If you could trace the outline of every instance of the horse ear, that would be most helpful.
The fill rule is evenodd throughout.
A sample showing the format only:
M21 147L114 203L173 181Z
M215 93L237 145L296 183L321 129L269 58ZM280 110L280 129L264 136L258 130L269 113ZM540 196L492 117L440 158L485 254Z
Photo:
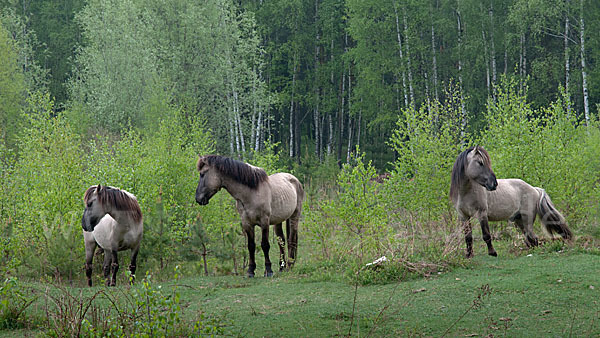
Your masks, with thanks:
M204 159L205 157L201 155L197 155L199 156L197 163L197 170L200 171L204 165L205 164Z
M99 184L98 183L96 191L98 195L102 190L102 186Z

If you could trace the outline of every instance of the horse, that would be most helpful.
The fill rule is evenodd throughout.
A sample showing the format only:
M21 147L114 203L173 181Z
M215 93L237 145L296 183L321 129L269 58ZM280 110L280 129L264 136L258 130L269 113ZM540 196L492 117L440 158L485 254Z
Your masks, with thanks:
M83 198L85 208L82 219L82 225L84 238L86 259L85 267L88 285L92 287L92 264L95 251L98 245L104 252L104 259L103 270L106 281L106 286L116 286L116 275L119 268L117 251L131 250L131 262L129 268L132 284L136 269L136 261L143 235L143 222L141 209L135 196L127 191L108 186L90 186L86 191ZM109 277L112 269L112 278Z
M538 246L538 238L533 231L533 224L538 214L542 224L549 234L557 233L565 240L570 240L573 236L563 216L555 207L544 189L532 186L520 179L497 179L492 169L489 155L483 147L475 146L467 149L460 154L453 165L450 190L450 198L456 209L465 234L466 254L467 258L473 257L471 217L475 217L479 220L484 240L488 248L488 254L492 256L498 256L492 244L488 221L499 221L508 220L516 224L525 236L525 242L528 247Z
M247 244L249 255L249 266L247 272L248 277L254 277L254 272L256 268L255 255L255 243L254 226L258 225L262 231L261 245L265 259L265 271L264 276L269 277L273 275L269 253L269 226L273 225L278 241L280 252L279 263L280 271L291 269L296 259L298 239L298 226L304 198L303 186L296 177L288 173L278 173L268 176L264 169L239 161L219 155L200 155L197 162L197 169L200 176L195 197L198 204L207 205L211 197L224 187L236 201L236 208L241 220L241 226L247 238ZM286 240L283 233L282 224L286 220L286 229L288 252L288 260L285 256L285 246Z

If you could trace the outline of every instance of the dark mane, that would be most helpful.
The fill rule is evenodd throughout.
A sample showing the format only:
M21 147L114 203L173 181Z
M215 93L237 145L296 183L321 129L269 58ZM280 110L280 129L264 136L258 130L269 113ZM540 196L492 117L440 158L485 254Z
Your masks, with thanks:
M205 163L217 169L220 173L233 179L240 183L245 185L253 189L257 188L260 183L267 180L268 176L264 169L251 166L243 162L219 155L207 155L199 158L197 165L197 169L200 170Z
M456 202L457 198L458 198L459 188L462 184L464 179L468 153L474 150L478 151L482 158L485 166L491 169L491 163L489 155L483 147L479 146L472 146L467 149L460 154L457 158L453 166L451 178L450 195L451 201Z
M98 201L102 204L107 204L112 205L115 209L123 211L131 211L133 220L137 222L141 221L142 217L141 209L137 200L133 195L123 190L108 186L103 186L97 194ZM87 205L87 202L93 193L97 191L98 186L93 186L88 188L84 195L84 201Z

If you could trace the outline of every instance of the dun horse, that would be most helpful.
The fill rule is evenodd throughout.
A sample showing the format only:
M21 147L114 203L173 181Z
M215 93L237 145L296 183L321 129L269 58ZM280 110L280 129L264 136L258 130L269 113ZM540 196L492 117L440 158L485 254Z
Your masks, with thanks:
M86 274L89 286L92 286L92 263L95 250L98 245L104 250L104 259L103 270L107 286L116 286L116 275L119 268L117 252L129 249L131 250L131 263L129 267L132 277L136 274L136 261L143 233L142 212L135 196L127 191L112 187L99 185L88 188L84 195L85 208L82 219L86 256ZM112 279L110 275L112 269Z
M543 189L534 187L519 179L497 179L491 168L490 157L484 148L480 146L468 148L459 155L453 166L450 191L450 197L457 211L464 230L467 249L466 256L473 257L471 217L477 218L480 223L484 240L488 248L488 254L492 256L498 256L492 244L488 221L496 221L509 220L515 223L525 236L525 241L528 246L538 246L538 239L533 230L533 224L537 214L541 219L541 223L550 234L557 233L567 240L572 239L572 233L566 224L565 219L552 203L549 197Z
M268 176L263 169L235 160L226 157L215 155L199 156L197 167L200 177L196 192L196 201L201 205L206 205L212 196L224 187L235 199L237 210L241 218L242 228L247 237L249 260L248 277L253 277L256 266L255 257L255 243L254 226L259 225L262 231L261 245L265 259L265 276L272 276L271 262L269 256L269 225L273 223L280 250L280 257L279 261L280 271L292 267L296 258L298 225L304 197L304 191L302 185L297 178L288 173L278 173ZM288 261L285 256L285 242L282 225L285 220L288 250Z

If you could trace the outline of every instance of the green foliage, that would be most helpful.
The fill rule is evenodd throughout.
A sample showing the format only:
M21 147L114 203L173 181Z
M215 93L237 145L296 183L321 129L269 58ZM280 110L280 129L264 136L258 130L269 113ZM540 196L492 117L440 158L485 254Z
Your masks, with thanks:
M577 122L575 112L567 108L572 105L565 93L547 108L532 109L526 101L526 93L520 92L516 81L506 80L502 86L497 87L496 100L489 102L486 117L488 128L481 138L481 142L490 154L494 170L498 178L520 178L531 184L545 189L557 206L575 228L580 221L588 221L592 214L589 210L596 207L597 186L591 182L596 182L600 179L599 172L598 127L594 124L588 127Z
M0 330L15 329L23 327L26 316L25 310L35 301L36 297L31 295L28 288L23 287L16 277L8 277L0 286Z
M312 212L305 215L305 228L307 232L307 237L319 247L323 255L327 258L340 259L351 262L355 261L362 265L363 260L378 257L384 253L391 239L391 228L387 226L387 214L377 192L379 186L372 180L377 176L374 168L370 162L364 163L364 153L362 155L357 148L357 156L352 159L352 164L345 164L337 177L338 191L335 199L319 201L316 213Z
M25 85L23 75L19 70L17 62L17 51L13 40L10 38L9 33L3 26L0 19L0 142L10 147L14 147L16 134L20 126L20 114L25 96Z
M130 289L127 296L132 302L126 313L116 313L114 318L104 318L106 326L92 325L88 319L83 319L82 332L85 336L94 337L153 337L160 336L164 337L179 336L213 336L225 333L218 321L201 318L192 322L185 321L183 317L184 308L180 294L176 285L170 292L164 291L161 286L151 282L151 276L147 274L140 286Z
M399 119L388 143L397 154L396 160L393 164L394 169L390 178L384 185L389 210L393 210L398 214L409 213L423 220L436 220L444 213L448 213L452 207L449 202L448 193L452 167L457 154L460 153L465 136L460 111L460 94L456 92L448 92L449 99L442 103L434 103L429 106L423 105L419 110L411 109L405 109Z

